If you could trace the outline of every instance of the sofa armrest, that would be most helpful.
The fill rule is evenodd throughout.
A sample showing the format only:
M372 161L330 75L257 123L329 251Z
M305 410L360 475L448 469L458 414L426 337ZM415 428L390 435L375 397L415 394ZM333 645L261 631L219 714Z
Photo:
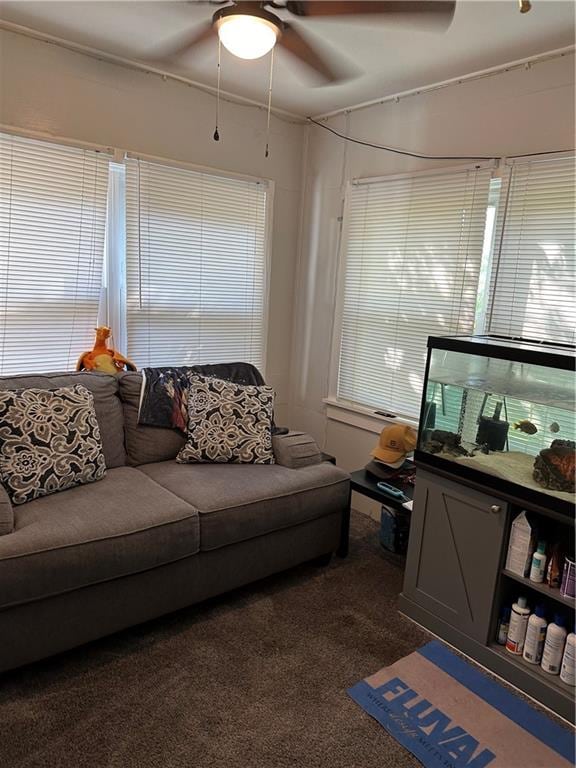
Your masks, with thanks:
M4 487L0 484L0 536L12 532L14 528L14 516L11 502L7 492Z
M273 450L276 463L282 466L295 469L311 465L322 463L322 454L320 449L314 439L309 435L305 433L296 431L290 431L286 434L282 435L273 435L272 440Z

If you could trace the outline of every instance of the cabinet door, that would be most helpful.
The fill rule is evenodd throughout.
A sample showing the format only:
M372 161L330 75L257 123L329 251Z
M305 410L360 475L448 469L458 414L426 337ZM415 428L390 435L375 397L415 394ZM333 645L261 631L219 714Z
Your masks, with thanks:
M493 602L500 565L507 508L501 500L418 469L411 523L403 593L413 601L457 629L483 643L487 642Z

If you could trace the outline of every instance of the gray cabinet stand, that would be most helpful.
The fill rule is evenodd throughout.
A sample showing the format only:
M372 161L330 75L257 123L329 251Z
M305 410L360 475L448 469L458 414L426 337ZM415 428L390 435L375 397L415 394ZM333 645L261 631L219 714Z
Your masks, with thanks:
M495 642L498 615L502 605L508 604L520 594L525 594L532 605L541 598L549 601L551 611L557 602L563 602L562 609L570 614L569 621L574 624L574 600L560 597L560 593L504 571L511 521L522 509L531 510L524 503L472 486L419 467L414 497L404 583L399 605L401 612L570 721L574 722L574 689L561 682L558 676L551 676L507 652ZM562 520L573 536L573 518ZM545 516L547 511L537 508L537 514ZM550 517L558 519L553 509Z

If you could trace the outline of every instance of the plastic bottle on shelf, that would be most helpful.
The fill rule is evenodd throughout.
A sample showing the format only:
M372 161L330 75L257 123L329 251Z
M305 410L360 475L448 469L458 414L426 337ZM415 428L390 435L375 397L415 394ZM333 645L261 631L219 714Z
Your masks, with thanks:
M529 663L534 664L538 664L541 662L546 633L546 629L548 623L545 617L545 607L541 604L536 606L535 611L530 617L528 623L524 645L523 655L523 659Z
M565 683L572 686L576 685L576 634L572 631L567 637L561 665L560 675L560 679Z
M541 668L550 675L559 675L567 633L564 627L564 619L562 615L556 614L554 618L554 622L548 625L541 663Z
M540 583L544 582L546 571L546 545L544 541L539 541L536 550L533 555L529 577L530 580L536 583Z
M530 610L527 606L527 599L522 596L512 605L509 629L506 644L506 649L513 654L518 655L522 655L530 612Z
M559 588L561 581L561 547L559 542L556 542L553 546L547 569L547 574L546 583L553 588Z
M511 609L508 605L502 608L498 625L497 642L501 645L506 645L508 635L511 611Z

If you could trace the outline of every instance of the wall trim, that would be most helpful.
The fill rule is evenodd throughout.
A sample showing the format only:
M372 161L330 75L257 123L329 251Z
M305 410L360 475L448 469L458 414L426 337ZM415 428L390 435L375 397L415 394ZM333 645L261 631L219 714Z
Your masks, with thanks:
M324 121L343 114L348 114L386 103L398 101L403 98L422 95L456 85L485 78L523 68L528 69L533 65L542 63L569 55L573 55L576 51L576 46L572 45L520 59L460 76L422 86L363 102L316 115L312 115L311 118L318 121Z
M316 115L310 116L316 120L326 120L342 114L347 114L411 96L421 95L448 87L530 66L576 53L576 46L572 45L520 59L460 76L381 97ZM77 53L128 68L159 76L164 80L171 80L182 83L213 96L217 95L217 88L126 57L121 56L45 33L29 27L0 19L0 30L45 42ZM267 104L224 90L220 90L220 99L239 105L249 106L267 111ZM272 106L271 111L277 118L297 124L307 124L307 118L300 114Z
M217 88L129 58L120 56L95 48L71 41L18 24L0 19L0 30L41 41L86 56L127 68L158 76L164 81L169 80L181 83L213 96L217 96ZM267 104L221 89L220 94L220 99L242 106L248 106L267 111ZM306 120L303 116L283 109L272 106L271 113L282 120L298 124L305 124Z

